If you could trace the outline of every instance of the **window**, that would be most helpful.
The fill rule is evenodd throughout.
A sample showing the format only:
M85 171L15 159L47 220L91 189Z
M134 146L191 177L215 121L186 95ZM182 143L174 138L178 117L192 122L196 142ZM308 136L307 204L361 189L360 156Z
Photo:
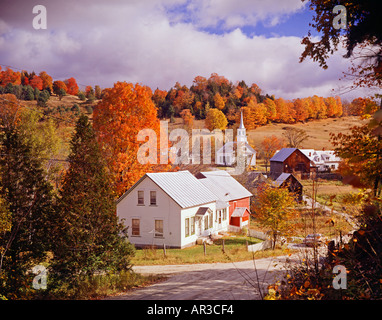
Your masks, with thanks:
M190 228L189 224L190 220L191 219L187 218L185 220L185 237L188 237L190 234L190 230L189 226Z
M218 215L218 223L221 224L222 222L222 214L221 210L219 210Z
M155 220L155 237L163 237L163 220Z
M213 226L213 211L209 212L209 228L212 228Z
M227 220L227 210L225 207L223 210L223 220Z
M139 190L138 193L138 205L144 205L144 192L143 190Z
M157 204L156 195L156 191L150 191L150 205L152 206L156 206Z
M140 236L140 219L132 219L132 236Z
M195 217L191 217L191 235L194 235L195 233Z

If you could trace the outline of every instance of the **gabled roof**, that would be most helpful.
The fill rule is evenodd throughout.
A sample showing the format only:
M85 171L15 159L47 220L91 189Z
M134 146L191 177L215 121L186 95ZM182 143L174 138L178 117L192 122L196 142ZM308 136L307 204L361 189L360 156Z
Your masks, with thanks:
M243 217L247 211L249 215L249 213L248 209L245 207L236 207L231 216L232 217Z
M197 175L198 180L215 194L220 200L225 201L230 201L244 198L252 196L252 194L234 178L227 172L223 170L213 170L215 171L202 172Z
M207 212L209 213L213 211L208 207L200 207L197 211L195 215L198 216L204 216Z
M303 153L311 160L312 160L315 153L315 150L313 149L298 149Z
M278 186L278 187L282 185L292 174L290 173L282 173L275 181L276 186Z
M132 191L143 179L148 178L150 179L176 202L180 207L185 208L191 207L213 202L219 198L213 193L194 176L188 171L180 171L176 172L147 173L133 186L122 196L118 199L117 204Z
M297 148L283 148L275 154L270 160L271 161L280 162L284 162L291 154L297 150Z
M294 178L299 184L301 184L298 180L293 174L289 173L282 173L274 182L274 184L278 187L279 187L290 177Z

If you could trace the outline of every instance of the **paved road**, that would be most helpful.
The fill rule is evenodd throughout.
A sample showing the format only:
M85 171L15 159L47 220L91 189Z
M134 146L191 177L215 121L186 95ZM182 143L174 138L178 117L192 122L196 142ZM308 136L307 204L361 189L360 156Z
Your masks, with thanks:
M164 281L145 288L136 289L129 293L111 297L107 299L124 300L236 300L261 299L259 288L264 292L269 284L273 283L285 272L284 263L287 257L283 256L255 260L231 263L196 264L190 265L145 266L137 266L133 269L138 273L147 274L158 274L169 275L169 278Z

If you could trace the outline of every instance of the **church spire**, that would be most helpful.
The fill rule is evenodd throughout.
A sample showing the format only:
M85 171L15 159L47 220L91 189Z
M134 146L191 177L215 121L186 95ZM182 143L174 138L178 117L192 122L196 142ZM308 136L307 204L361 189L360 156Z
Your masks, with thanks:
M237 130L237 142L247 142L246 131L245 127L244 126L243 118L243 114L241 111L241 116L240 125L238 129Z
M241 110L241 117L239 129L245 129L243 121L243 113Z

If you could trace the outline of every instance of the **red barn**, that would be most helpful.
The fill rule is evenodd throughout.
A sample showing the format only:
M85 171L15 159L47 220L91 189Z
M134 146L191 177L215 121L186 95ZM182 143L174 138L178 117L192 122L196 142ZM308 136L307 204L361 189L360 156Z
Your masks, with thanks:
M245 226L249 224L250 210L250 198L252 194L226 171L221 170L201 172L195 176L222 201L229 203L229 229L232 231L239 231Z
M303 152L296 148L283 148L273 156L270 160L270 177L275 180L283 173L290 173L301 177L301 179L309 179L311 169L310 160Z

